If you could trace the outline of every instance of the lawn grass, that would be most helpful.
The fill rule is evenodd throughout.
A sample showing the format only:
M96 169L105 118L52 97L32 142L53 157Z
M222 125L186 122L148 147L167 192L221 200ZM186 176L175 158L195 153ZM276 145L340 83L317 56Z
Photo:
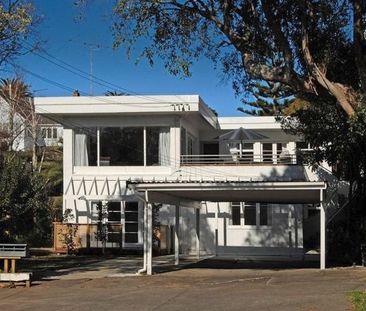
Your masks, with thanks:
M366 309L366 291L354 291L349 294L349 298L352 304L353 310L356 311L365 311Z

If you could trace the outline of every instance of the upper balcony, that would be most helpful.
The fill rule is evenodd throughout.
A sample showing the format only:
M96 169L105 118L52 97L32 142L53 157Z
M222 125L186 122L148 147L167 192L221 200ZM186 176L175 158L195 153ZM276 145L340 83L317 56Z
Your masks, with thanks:
M287 151L282 151L276 155L271 152L265 152L258 154L253 154L243 153L241 156L239 153L223 154L216 154L208 155L210 154L198 155L181 155L181 166L228 166L251 165L266 165L270 166L277 165L295 165L299 164L295 153L291 153Z

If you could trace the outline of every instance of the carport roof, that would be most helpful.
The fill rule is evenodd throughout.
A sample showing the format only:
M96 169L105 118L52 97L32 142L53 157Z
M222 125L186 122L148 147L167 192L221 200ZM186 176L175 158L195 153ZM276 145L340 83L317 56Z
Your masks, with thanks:
M211 201L215 202L246 201L250 201L266 203L321 203L321 191L326 189L326 182L263 182L235 181L208 182L199 181L194 182L190 181L176 181L172 182L164 181L151 181L149 182L144 181L140 182L129 182L129 188L138 191L148 191L149 201L163 203L173 203L170 201Z

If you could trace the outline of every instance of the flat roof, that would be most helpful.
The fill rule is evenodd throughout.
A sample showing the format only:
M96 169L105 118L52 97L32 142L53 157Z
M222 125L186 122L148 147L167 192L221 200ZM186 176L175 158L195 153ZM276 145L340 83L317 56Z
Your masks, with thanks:
M244 116L240 117L218 117L218 122L221 130L229 129L227 130L243 127L250 129L261 129L266 128L277 129L281 129L281 124L277 121L275 117L271 116Z
M81 115L85 116L92 115L131 114L175 114L198 113L213 127L217 128L218 124L216 115L213 112L198 95L140 95L132 96L128 95L126 96L79 96L57 97L35 97L34 100L36 113L51 117L56 115L60 116Z

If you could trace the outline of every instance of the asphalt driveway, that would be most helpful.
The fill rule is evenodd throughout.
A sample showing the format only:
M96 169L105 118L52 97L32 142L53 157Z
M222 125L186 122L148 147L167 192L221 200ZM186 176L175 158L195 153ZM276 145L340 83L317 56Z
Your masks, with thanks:
M353 268L331 269L324 271L312 268L302 268L292 267L286 270L282 265L268 264L262 267L256 267L254 263L237 262L231 263L208 260L197 264L192 264L175 271L167 269L151 277L123 275L113 277L61 278L57 280L45 279L37 283L31 288L0 289L0 309L9 311L18 310L86 310L90 311L99 310L214 310L297 310L310 311L319 310L351 310L347 295L352 290L366 290L366 268Z

